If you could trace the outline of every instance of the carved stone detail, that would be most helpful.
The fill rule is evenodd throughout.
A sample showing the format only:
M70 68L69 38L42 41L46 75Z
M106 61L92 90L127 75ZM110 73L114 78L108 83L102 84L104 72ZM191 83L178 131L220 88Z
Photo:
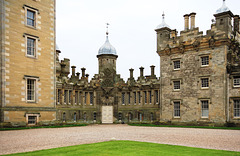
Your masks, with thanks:
M195 40L192 45L194 49L194 50L199 51L200 46L200 42L199 39L195 39Z
M210 36L212 37L209 39L209 47L213 49L215 48L215 41L214 36Z

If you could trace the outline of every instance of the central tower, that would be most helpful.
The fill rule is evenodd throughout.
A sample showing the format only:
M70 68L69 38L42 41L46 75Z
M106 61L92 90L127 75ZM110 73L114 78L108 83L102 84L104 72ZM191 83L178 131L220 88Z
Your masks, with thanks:
M108 37L109 33L108 32L108 26L109 24L107 23L106 39L105 43L101 46L98 52L97 58L98 58L99 69L99 73L100 77L102 80L101 86L104 87L113 87L115 81L114 80L114 79L116 75L116 61L118 56L117 55L116 50L110 43Z

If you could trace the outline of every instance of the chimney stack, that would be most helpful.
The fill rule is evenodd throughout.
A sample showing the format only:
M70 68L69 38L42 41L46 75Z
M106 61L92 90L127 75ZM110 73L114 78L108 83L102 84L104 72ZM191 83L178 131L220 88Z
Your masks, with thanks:
M184 28L185 31L189 30L189 16L190 15L186 14L182 17L184 17L185 23L185 30Z
M76 74L79 80L80 73L78 71Z
M86 68L82 67L84 68L81 68L82 72L82 77L85 77L85 72Z
M140 77L143 77L144 73L144 67L140 67L139 70L140 68Z
M72 75L75 76L75 70L76 66L71 66L72 70Z
M191 18L191 29L194 29L195 27L195 17L196 13L193 12L189 14Z
M133 73L134 69L130 68L132 69L129 69L130 73L130 78L133 78Z
M154 77L155 75L154 70L155 66L153 65L149 67L151 67L151 77Z

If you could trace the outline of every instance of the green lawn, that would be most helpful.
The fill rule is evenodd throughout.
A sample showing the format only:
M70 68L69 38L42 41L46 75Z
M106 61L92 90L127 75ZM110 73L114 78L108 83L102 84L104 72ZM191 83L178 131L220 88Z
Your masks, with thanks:
M109 141L107 142L96 143L90 144L86 144L74 146L65 147L52 149L37 151L24 153L14 154L12 155L20 155L29 156L27 155L36 156L55 155L59 156L72 155L84 155L105 156L112 155L114 156L119 155L124 156L126 155L131 156L148 155L153 156L160 155L169 156L174 155L181 156L181 155L185 156L189 155L193 156L195 155L199 156L216 155L218 156L223 155L225 156L240 155L240 152L225 151L221 150L216 150L196 148L180 146L168 145L152 143L141 142L129 141Z
M198 128L213 129L219 129L234 130L240 130L240 127L221 127L205 126L190 126L174 125L163 125L147 124L129 124L127 125L134 126L139 126L154 127L174 127L189 128Z

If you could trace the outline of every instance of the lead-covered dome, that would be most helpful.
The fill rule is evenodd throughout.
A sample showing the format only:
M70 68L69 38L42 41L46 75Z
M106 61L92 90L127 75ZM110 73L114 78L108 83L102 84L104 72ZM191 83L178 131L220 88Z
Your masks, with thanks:
M98 55L107 54L117 55L116 50L110 43L108 38L108 34L107 32L106 40L104 44L99 48Z
M170 28L170 26L166 24L165 19L165 14L163 12L162 17L162 23L157 26L156 28L157 29L155 30L160 29L165 27Z
M225 0L223 0L223 2L222 7L217 10L216 13L217 14L225 12L230 11L228 7L226 5Z

